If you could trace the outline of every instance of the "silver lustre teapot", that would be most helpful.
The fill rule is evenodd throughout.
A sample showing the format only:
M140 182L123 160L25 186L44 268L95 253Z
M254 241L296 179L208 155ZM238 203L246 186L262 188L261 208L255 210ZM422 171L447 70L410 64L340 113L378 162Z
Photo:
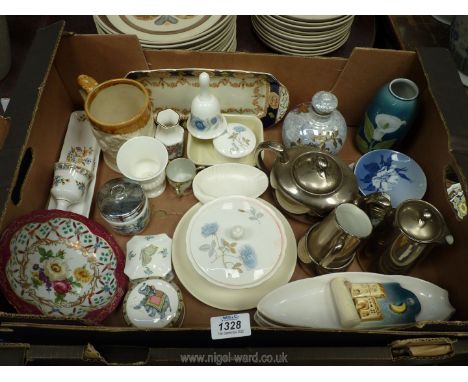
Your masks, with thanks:
M277 155L270 172L270 181L276 200L282 209L297 219L309 223L314 223L326 216L340 204L345 203L363 204L364 197L360 197L356 179L351 169L339 158L329 153L312 146L294 146L287 149L280 143L268 141L260 143L257 147L255 154L258 167L267 173L269 172L262 158L262 151L267 150L272 151Z

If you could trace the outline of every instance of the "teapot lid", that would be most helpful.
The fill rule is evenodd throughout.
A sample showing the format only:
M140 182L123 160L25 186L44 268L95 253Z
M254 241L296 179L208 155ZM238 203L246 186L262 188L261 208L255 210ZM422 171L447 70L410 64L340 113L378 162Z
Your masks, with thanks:
M296 182L300 188L309 193L322 195L330 193L338 188L342 181L342 172L340 167L334 158L330 155L324 152L306 152L295 159L293 166L293 175Z
M434 206L427 202L420 200L408 200L400 204L396 211L395 216L396 222L402 231L415 240L422 242L431 242L439 239L445 230L445 222L441 214Z

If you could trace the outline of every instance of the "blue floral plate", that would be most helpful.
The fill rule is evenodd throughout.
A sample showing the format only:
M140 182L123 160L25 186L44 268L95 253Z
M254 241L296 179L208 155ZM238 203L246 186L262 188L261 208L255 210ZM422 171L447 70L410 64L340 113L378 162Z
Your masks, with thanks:
M426 177L423 171L416 161L404 154L393 150L381 149L369 152L362 156L355 165L354 171L360 191L365 195L377 192L385 192L390 196L393 207L397 207L402 202L408 199L422 199L425 194L427 187L427 182Z

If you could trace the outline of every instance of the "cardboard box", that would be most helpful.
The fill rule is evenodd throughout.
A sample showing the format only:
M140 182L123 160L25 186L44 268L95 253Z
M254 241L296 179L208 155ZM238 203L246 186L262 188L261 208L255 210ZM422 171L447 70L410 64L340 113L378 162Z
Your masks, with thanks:
M348 141L339 156L350 163L359 157L352 138L368 103L378 88L396 77L409 77L419 85L421 102L420 115L402 151L419 161L427 176L428 188L425 199L434 204L444 215L455 238L453 247L438 247L410 274L432 282L448 290L459 321L422 323L404 330L375 330L357 331L253 328L252 336L216 342L210 339L209 318L226 313L207 306L195 299L182 287L187 312L182 329L144 331L126 326L119 308L100 326L86 326L76 321L15 314L13 308L0 296L0 350L9 354L15 348L18 364L25 360L29 363L181 363L180 354L213 352L287 352L289 364L332 364L341 363L394 364L443 362L452 363L466 362L468 355L468 299L465 294L464 278L468 268L466 252L468 220L458 221L448 202L445 187L445 170L448 165L456 171L467 192L468 158L468 101L447 51L435 48L412 52L356 48L350 58L309 58L265 54L190 52L186 51L142 51L136 36L117 35L101 36L64 34L62 22L40 30L36 36L8 110L9 120L0 120L0 182L1 230L17 217L34 210L45 208L49 195L54 163L59 156L70 113L83 108L75 78L82 73L91 75L99 81L121 77L131 70L166 68L213 68L252 70L272 73L289 89L291 106L308 101L317 90L332 90L339 98L339 108L350 127ZM171 237L180 218L196 200L192 195L179 199L168 189L161 197L151 200L153 219L144 233L166 233ZM97 177L97 189L106 181L119 175L108 168L101 159ZM281 140L281 124L264 131L266 140ZM297 239L301 237L308 227L304 224L290 220ZM90 217L107 227L94 206ZM292 280L307 277L298 265ZM123 249L129 237L114 235ZM267 192L262 197L272 202L271 194ZM350 270L360 270L356 262Z

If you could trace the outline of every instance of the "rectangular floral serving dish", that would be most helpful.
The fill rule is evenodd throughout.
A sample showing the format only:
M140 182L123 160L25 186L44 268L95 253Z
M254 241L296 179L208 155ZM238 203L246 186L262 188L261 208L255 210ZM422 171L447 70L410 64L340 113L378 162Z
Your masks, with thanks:
M289 102L289 93L286 87L271 74L238 70L188 69L164 69L129 72L126 77L140 82L148 89L155 114L162 110L170 108L176 111L185 119L189 116L192 99L198 94L199 85L198 78L200 73L207 72L210 77L210 87L213 94L219 99L222 113L254 115L261 119L264 129L273 126L283 118L288 108Z

